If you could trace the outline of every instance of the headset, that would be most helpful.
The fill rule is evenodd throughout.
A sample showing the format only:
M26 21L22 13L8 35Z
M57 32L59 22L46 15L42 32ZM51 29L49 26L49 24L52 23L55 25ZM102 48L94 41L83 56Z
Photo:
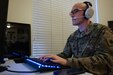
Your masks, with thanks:
M86 1L85 1L82 3L86 4L86 9L85 9L83 14L85 19L89 19L93 16L94 12L93 7L92 9L92 4L90 2Z

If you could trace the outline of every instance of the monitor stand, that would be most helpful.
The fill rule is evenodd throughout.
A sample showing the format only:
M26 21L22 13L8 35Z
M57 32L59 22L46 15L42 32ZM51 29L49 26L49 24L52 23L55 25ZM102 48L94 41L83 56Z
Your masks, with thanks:
M0 72L6 71L8 69L6 67L2 66L0 66Z

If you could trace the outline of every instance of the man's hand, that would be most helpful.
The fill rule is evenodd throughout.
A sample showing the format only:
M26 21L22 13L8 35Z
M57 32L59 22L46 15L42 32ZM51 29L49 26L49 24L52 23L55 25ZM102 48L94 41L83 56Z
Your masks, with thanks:
M51 61L57 63L61 64L62 65L66 66L67 60L58 56L54 54L48 54L43 56L42 55L41 60L42 60L46 61L48 58L51 58Z

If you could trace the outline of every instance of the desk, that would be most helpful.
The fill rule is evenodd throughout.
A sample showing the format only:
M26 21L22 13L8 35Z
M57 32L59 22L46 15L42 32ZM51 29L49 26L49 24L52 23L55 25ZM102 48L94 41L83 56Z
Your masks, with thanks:
M14 70L14 71L32 71L34 69L29 66L23 63L15 63L13 60L9 60L5 64L2 64L3 66L10 66L7 68L11 70ZM35 73L14 73L14 72L8 72L8 71L0 72L0 75L54 75L55 70L54 72L45 72L45 73L39 73L39 72L35 72ZM67 75L65 70L62 70L62 73L58 73L58 75ZM89 73L79 74L79 75L93 75ZM32 69L32 70L31 69Z

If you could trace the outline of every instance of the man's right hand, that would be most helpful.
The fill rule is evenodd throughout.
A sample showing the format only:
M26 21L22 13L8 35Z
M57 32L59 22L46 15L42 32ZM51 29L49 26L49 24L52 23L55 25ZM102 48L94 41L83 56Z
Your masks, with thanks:
M50 61L61 64L62 65L66 66L67 64L67 60L58 56L54 54L48 54L46 55L45 55L39 58L40 60L47 61L48 59L52 59Z

